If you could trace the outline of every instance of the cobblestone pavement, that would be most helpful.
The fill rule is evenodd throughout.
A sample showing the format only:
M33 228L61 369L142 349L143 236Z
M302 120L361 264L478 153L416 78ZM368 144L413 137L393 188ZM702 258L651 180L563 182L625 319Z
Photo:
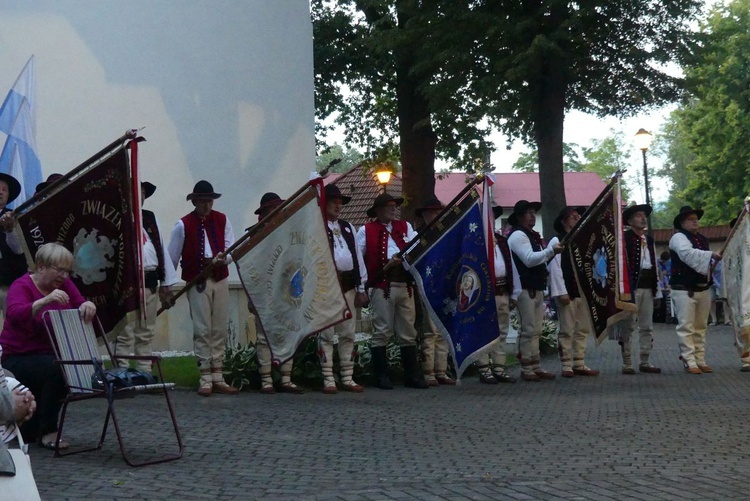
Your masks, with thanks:
M396 388L393 392L370 388L363 394L261 395L257 393L201 398L188 391L174 391L174 399L186 446L184 458L174 462L134 469L124 464L111 431L103 450L54 459L51 452L32 446L32 463L43 500L98 499L355 500L607 500L748 499L747 468L750 452L747 430L749 373L741 373L730 327L709 327L706 361L716 369L715 374L687 375L678 359L674 326L656 325L656 342L651 362L664 368L664 374L620 375L619 347L610 341L589 350L587 365L603 370L601 376L497 386L480 385L476 379L466 380L462 386L423 390ZM130 409L141 435L131 435L133 450L159 450L169 444L157 397L144 396L116 403L123 414ZM100 403L73 405L67 439L76 445L95 438L104 412ZM559 363L553 356L542 363L547 369L559 372Z

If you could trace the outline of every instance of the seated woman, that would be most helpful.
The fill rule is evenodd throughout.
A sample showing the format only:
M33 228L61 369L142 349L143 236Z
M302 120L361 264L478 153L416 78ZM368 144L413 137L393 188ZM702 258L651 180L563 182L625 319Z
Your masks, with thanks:
M70 279L73 256L65 247L55 243L41 245L35 256L35 271L21 277L12 284L8 292L6 318L0 337L0 344L3 348L2 365L12 372L36 397L37 409L33 417L21 426L23 437L27 442L36 441L45 448L54 448L59 412L67 390L61 368L54 363L54 352L41 315L48 310L78 308L86 321L90 322L96 313L96 306L84 298ZM62 441L59 448L67 448L68 444Z

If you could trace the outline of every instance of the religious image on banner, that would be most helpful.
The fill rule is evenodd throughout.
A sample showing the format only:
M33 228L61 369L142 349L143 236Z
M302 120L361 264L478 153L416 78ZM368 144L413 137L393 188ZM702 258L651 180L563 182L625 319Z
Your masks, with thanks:
M106 332L111 332L129 311L137 310L139 306L139 285L135 232L132 219L133 205L130 190L129 157L122 146L117 152L101 163L87 170L59 189L40 200L17 217L28 262L32 263L38 247L47 242L57 242L72 252L74 257L73 272L70 277L83 296L96 305L98 317Z
M348 307L339 282L318 195L322 180L314 180L299 196L288 200L269 221L261 221L262 226L232 253L243 286L256 311L268 341L274 362L280 364L290 359L304 338L350 318L352 314Z
M625 323L630 322L632 315L637 309L633 301L627 276L621 212L619 178L608 186L571 232L571 237L567 242L561 258L571 260L581 295L586 299L591 320L598 344L605 339L608 328L625 328Z
M745 212L738 220L734 233L725 248L722 259L724 295L731 310L733 324L735 331L737 348L740 356L743 360L750 359L750 219Z
M405 265L414 277L421 297L425 298L426 309L440 333L448 339L459 378L467 367L477 359L482 349L498 338L499 333L495 299L493 273L488 263L487 250L478 195L474 189L464 198L449 210L412 245L403 254Z

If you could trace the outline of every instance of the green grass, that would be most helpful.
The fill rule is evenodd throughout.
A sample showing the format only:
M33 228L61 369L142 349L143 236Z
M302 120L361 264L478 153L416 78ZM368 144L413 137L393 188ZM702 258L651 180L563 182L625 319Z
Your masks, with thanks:
M200 376L195 356L183 356L181 357L170 357L161 359L161 367L165 382L171 382L180 388L197 388ZM105 367L110 368L112 363L106 362ZM158 375L154 367L153 372L155 376ZM135 364L131 362L131 367Z

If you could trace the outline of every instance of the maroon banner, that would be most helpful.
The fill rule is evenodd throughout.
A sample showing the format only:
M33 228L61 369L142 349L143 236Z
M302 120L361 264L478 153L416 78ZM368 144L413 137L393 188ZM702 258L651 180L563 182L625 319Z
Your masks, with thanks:
M623 321L628 321L636 308L632 301L627 279L622 240L622 231L619 177L617 182L608 186L596 202L585 214L578 225L573 231L575 236L568 240L562 257L571 261L581 295L585 298L598 345L605 339L608 329Z
M106 332L112 331L128 312L139 308L137 253L133 217L133 203L130 189L129 160L125 148L120 148L117 152L101 163L87 170L43 199L16 219L24 236L27 258L31 263L39 245L50 242L57 242L70 250L74 257L72 280L83 295L97 306L97 314Z

